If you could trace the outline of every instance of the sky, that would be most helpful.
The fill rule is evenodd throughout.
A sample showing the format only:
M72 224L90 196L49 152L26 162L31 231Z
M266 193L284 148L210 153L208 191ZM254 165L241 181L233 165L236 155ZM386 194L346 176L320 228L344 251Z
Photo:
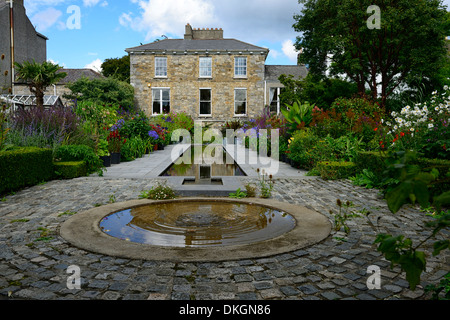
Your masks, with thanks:
M296 0L131 0L23 0L29 18L38 31L48 37L47 46L47 59L66 68L91 68L98 71L104 59L121 57L126 54L125 49L154 41L166 37L173 39L183 39L186 24L190 23L193 28L223 28L225 38L232 38L270 49L266 64L273 65L281 65L296 64L297 53L293 45L298 35L292 26L295 22L294 15L300 13L302 6ZM444 0L444 4L449 5L450 0Z

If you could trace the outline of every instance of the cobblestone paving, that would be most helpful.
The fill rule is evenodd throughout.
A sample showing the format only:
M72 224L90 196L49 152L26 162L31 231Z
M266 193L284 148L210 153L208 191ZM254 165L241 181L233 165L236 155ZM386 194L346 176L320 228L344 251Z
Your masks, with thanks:
M185 263L159 262L123 259L83 251L72 246L59 236L58 227L73 214L114 200L118 202L136 199L142 190L151 188L157 180L115 179L89 177L66 181L54 181L18 192L0 202L0 297L18 299L102 299L106 300L177 299L216 300L227 299L319 299L323 300L346 299L370 300L377 299L426 299L423 289L427 283L435 283L450 270L449 256L428 257L427 271L424 275L422 286L414 291L409 290L403 274L397 269L392 270L373 244L376 234L383 232L394 234L405 234L415 242L426 237L431 231L423 227L425 221L430 219L424 213L410 207L394 215L389 212L385 203L378 195L377 191L353 186L350 181L325 181L319 178L277 180L273 196L276 200L299 204L322 213L334 221L329 209L337 212L336 200L350 201L354 204L353 211L370 211L369 217L355 218L349 221L350 233L334 232L325 241L309 248L267 258L213 263ZM71 265L77 265L81 268L82 290L68 290L67 285L67 268ZM368 290L366 283L368 278L367 269L371 264L381 267L382 279L380 290Z

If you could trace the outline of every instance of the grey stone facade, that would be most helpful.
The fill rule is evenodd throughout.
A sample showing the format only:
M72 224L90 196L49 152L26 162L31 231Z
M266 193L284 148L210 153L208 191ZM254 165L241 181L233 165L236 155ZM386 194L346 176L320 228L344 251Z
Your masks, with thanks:
M23 63L25 61L30 61L34 60L39 63L46 61L47 57L46 41L49 39L37 32L28 18L26 14L26 10L23 4L23 0L13 0L14 44L14 58L15 62ZM10 16L10 0L0 0L0 56L4 55L4 59L0 61L1 78L0 79L0 93L8 93L8 88L12 88L11 81L11 39ZM5 71L8 71L8 75L5 75Z

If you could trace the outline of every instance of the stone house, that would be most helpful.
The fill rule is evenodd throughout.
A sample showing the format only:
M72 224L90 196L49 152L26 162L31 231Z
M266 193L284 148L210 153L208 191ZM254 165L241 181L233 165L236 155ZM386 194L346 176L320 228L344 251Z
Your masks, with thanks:
M293 72L293 75L306 76L307 72L305 66L292 66L286 67L266 66L265 62L269 53L269 49L257 46L239 40L223 38L223 29L194 29L187 23L185 31L184 39L167 39L131 48L126 49L130 57L130 82L134 86L136 103L138 107L150 116L170 112L185 112L189 114L196 120L214 124L220 124L226 121L236 119L246 119L254 117L261 113L265 105L270 105L274 96L271 92L278 92L282 86L277 80L281 72Z
M12 83L11 71L12 69L12 52L14 52L13 61L21 63L34 60L41 63L47 60L47 50L46 43L48 38L36 31L34 27L27 16L23 0L13 0L13 6L11 10L10 6L11 0L0 0L0 56L4 55L4 59L0 61L0 68L2 77L0 79L0 93L11 93L10 89L14 90ZM5 77L5 71L8 71L8 75ZM11 35L13 33L14 36L11 42ZM10 30L13 25L13 32Z

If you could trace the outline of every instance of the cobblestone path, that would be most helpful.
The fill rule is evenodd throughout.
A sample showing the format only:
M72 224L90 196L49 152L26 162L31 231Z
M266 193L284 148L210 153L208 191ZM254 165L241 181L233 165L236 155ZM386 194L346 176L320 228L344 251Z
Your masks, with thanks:
M325 181L319 178L278 179L272 196L278 200L298 204L317 211L334 220L329 210L338 211L336 200L351 201L354 205L351 210L358 213L371 212L368 217L353 218L348 223L350 230L349 235L334 231L323 243L301 250L268 258L212 263L189 263L159 262L123 259L87 252L72 246L59 236L58 229L62 223L78 212L113 201L119 202L136 199L142 190L150 189L157 180L119 179L108 179L96 177L86 177L68 181L54 181L27 189L5 198L0 204L0 298L25 299L82 299L129 300L162 299L166 300L277 299L356 299L361 300L384 299L426 299L423 288L429 283L435 283L450 270L450 260L448 254L435 257L428 254L427 272L423 276L423 284L414 291L409 290L403 274L397 269L392 270L373 244L377 233L405 234L416 243L431 233L425 226L425 221L432 219L410 206L393 215L388 211L385 201L380 198L376 190L368 190L353 186L350 181ZM81 270L82 287L79 291L67 289L67 268L71 265L78 265ZM366 282L368 278L367 269L370 265L378 265L381 269L381 289L368 290ZM252 178L241 178L248 182Z

